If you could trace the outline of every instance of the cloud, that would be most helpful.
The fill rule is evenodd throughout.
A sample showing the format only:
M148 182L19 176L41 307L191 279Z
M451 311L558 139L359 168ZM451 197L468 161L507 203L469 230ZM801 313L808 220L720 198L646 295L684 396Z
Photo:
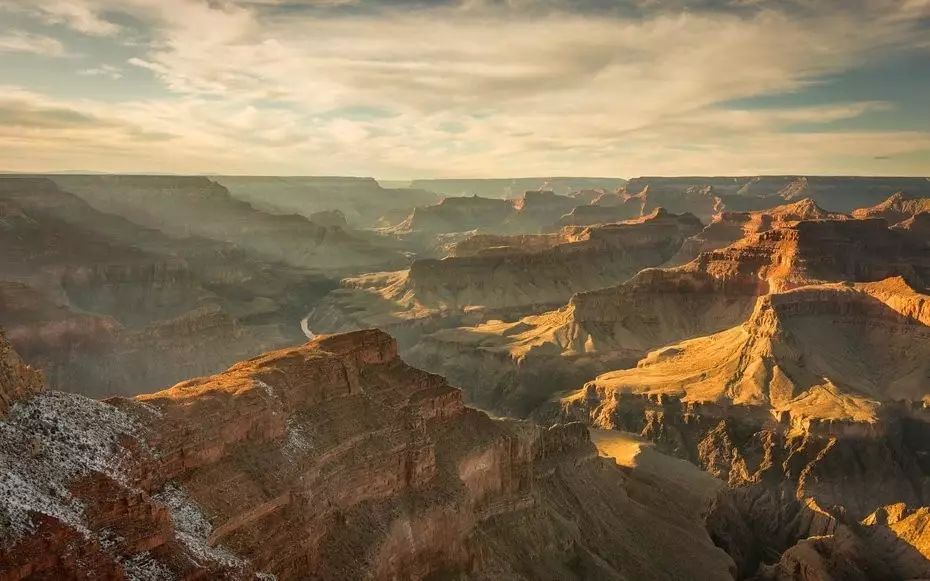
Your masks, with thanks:
M121 79L123 76L121 69L112 65L102 64L102 65L95 67L79 70L78 74L83 76L104 77L115 80Z
M82 33L95 36L110 36L116 34L120 27L100 14L101 5L83 0L0 0L0 8L15 11L36 15L51 24L62 25Z
M125 146L136 127L141 135L173 135L170 153L145 143L105 162L135 164L149 158L162 172L203 163L202 171L289 173L365 173L386 176L581 173L620 175L651 173L757 173L767 169L840 168L861 163L863 173L878 156L918 153L927 149L927 136L919 131L827 132L822 126L892 110L896 104L848 97L841 102L795 107L747 108L731 103L761 96L802 91L828 77L926 44L921 25L930 4L924 0L857 0L853 2L632 0L628 2L548 0L469 1L257 0L246 2L183 0L70 0L45 2L30 13L90 35L118 35L124 30L114 22L142 22L148 39L126 63L151 74L171 94L136 98L107 106L77 100L54 105L110 120ZM123 72L97 64L80 73L115 78ZM73 22L60 15L81 14Z
M51 37L28 33L20 31L16 31L0 34L0 54L5 53L25 53L56 57L65 56L65 51L63 44L59 41Z

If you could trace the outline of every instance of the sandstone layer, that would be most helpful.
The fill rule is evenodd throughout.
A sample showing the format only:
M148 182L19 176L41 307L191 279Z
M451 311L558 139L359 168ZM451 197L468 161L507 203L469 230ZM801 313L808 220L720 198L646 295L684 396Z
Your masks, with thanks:
M746 275L762 283L751 314L732 327L679 342L666 342L640 359L638 364L599 375L581 389L559 399L556 409L541 407L536 416L581 419L601 428L631 431L688 460L727 483L706 513L707 527L715 541L735 559L739 579L864 579L921 578L930 571L924 520L930 496L930 466L926 462L930 424L930 297L926 293L925 248L899 236L900 229L888 229L882 219L804 221L751 237L720 252L705 253L695 261L733 285ZM750 245L756 266L746 270L714 262ZM780 249L775 260L761 260L763 248L774 242ZM876 281L888 269L899 271L898 276ZM805 238L816 233L817 244L809 246Z

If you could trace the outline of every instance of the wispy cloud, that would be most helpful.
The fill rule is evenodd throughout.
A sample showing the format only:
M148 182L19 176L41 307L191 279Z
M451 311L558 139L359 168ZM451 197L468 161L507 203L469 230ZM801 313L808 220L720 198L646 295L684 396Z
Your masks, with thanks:
M100 77L109 78L115 80L122 78L123 74L121 69L112 65L102 64L102 65L95 67L79 70L78 74L85 76Z
M56 57L63 56L65 53L64 45L59 41L51 37L18 31L12 32L0 33L0 53L28 53L40 55Z
M83 0L0 0L0 8L10 10L33 14L40 17L45 21L51 24L62 25L82 33L95 36L109 36L118 32L120 27L101 14L105 9L105 5ZM132 5L131 0L126 5Z

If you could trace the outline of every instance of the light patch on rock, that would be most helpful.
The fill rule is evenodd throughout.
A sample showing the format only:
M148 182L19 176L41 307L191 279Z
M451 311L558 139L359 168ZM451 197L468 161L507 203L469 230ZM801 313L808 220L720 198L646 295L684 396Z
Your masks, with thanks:
M293 463L298 457L313 449L313 444L305 427L299 422L293 418L287 419L287 437L281 452Z
M84 523L82 504L70 494L68 488L74 480L94 472L101 473L126 486L132 459L128 451L120 445L121 439L128 437L138 440L136 427L130 417L113 406L75 394L44 392L26 401L18 402L0 423L0 534L4 543L13 543L24 534L34 532L35 528L31 513L43 514L63 522L86 535L90 532Z
M165 565L156 559L148 552L142 552L120 561L128 579L135 581L171 581L177 578L173 572Z
M279 400L280 399L272 386L261 380L254 380L254 386L259 389L263 390L269 397L275 400Z
M216 563L229 568L244 568L247 562L220 546L211 546L208 541L212 526L197 504L190 499L184 491L172 484L166 484L160 493L154 496L155 500L165 505L170 512L174 525L176 538L187 550L191 557L199 564Z

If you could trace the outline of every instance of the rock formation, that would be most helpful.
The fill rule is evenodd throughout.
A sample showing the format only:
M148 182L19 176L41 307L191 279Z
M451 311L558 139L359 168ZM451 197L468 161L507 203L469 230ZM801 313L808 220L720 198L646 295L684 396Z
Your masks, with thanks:
M514 203L509 200L474 196L470 197L455 197L445 198L436 205L416 207L405 222L399 225L398 230L407 233L424 233L433 234L440 233L463 232L479 229L497 228L514 213Z
M585 226L623 221L636 218L642 215L642 208L640 204L622 205L599 205L600 198L587 205L577 206L569 212L560 217L558 223L561 227L570 226Z
M563 303L575 292L612 285L627 279L642 268L663 263L677 251L683 240L699 230L701 225L692 215L677 216L658 210L651 215L634 221L587 228L565 228L559 234L509 237L477 236L454 245L451 257L440 260L416 260L408 271L370 275L343 281L344 289L330 293L316 309L310 320L310 326L325 333L369 327L387 329L401 337L412 328L454 326L464 321L526 314Z
M406 212L389 204L352 209L356 191L385 192L371 180L242 178L243 200L268 187L267 205L243 203L208 178L67 176L56 178L93 202L93 208L48 178L0 178L0 414L0 581L39 578L423 579L905 579L930 577L930 214L927 179L776 176L737 178L639 178L626 185L553 180L510 200L515 181L437 183L495 197L454 198L419 208L394 227L362 233L354 224L372 225L375 211ZM42 389L42 380L87 394L138 394L190 375L203 375L154 393L103 400ZM322 301L320 272L349 277ZM537 420L494 419L463 403ZM407 271L393 269L402 249L419 255ZM319 205L342 190L344 205ZM338 336L314 334L381 326ZM302 332L312 340L286 349Z
M410 368L397 358L395 342L381 332L369 331L317 339L308 345L267 354L239 364L219 375L191 380L151 395L102 402L49 391L18 401L0 422L0 563L3 579L94 577L98 578L383 579L439 577L485 579L719 579L731 576L734 563L711 543L692 510L668 511L668 506L685 506L652 475L644 478L598 455L582 424L556 425L547 429L516 421L495 420L462 405L460 394L439 377Z
M930 295L926 295L926 252L878 219L805 221L749 237L721 251L705 253L685 267L653 272L682 272L700 264L724 284L715 291L760 285L752 312L743 321L727 329L677 342L664 341L633 365L598 375L581 389L559 399L559 412L543 406L537 416L582 419L598 427L631 431L658 443L663 450L685 457L728 484L705 514L713 540L734 558L740 579L922 578L930 569L923 520L930 497L930 469L924 460L928 453L930 356ZM877 280L889 269L899 276Z
M890 224L895 225L923 213L930 213L930 197L916 198L907 196L902 192L897 192L884 201L874 206L855 210L852 214L855 218L863 219L868 218L883 218Z
M922 401L926 394L926 383L930 376L930 296L915 291L900 277L873 283L810 285L784 292L764 295L758 299L754 310L745 323L719 333L682 342L650 352L635 368L602 374L566 401L566 405L597 400L605 405L592 414L611 416L628 395L654 400L673 396L685 404L760 407L798 429L808 429L811 423L834 422L839 430L844 422L865 425L878 423L881 401Z
M825 211L821 208L809 197L800 201L775 207L767 210L751 212L736 212L724 211L716 214L703 231L685 241L677 255L669 262L669 266L688 263L702 253L723 248L745 237L764 232L775 228L787 226L803 220L838 220L849 219L845 214Z
M408 355L418 366L445 374L479 404L524 414L556 391L576 386L603 371L631 366L651 349L689 338L716 333L743 323L751 312L759 296L810 284L846 281L875 281L901 275L917 288L926 288L929 254L898 230L888 229L885 221L839 219L787 222L780 227L749 236L725 248L701 254L696 260L676 268L648 268L619 286L578 293L563 308L511 322L492 321L484 324L438 331L421 338Z
M17 401L27 398L43 389L43 380L40 373L25 364L7 341L0 330L0 418L2 418Z
M900 277L874 283L814 285L760 297L753 315L742 325L726 331L658 349L643 358L635 368L605 373L561 401L564 417L581 418L600 427L631 431L658 442L662 449L688 459L729 484L706 511L707 527L715 541L735 559L740 578L777 579L827 579L920 578L930 572L930 546L926 541L926 508L930 486L930 469L923 460L930 451L927 383L930 378L930 296L914 291Z

